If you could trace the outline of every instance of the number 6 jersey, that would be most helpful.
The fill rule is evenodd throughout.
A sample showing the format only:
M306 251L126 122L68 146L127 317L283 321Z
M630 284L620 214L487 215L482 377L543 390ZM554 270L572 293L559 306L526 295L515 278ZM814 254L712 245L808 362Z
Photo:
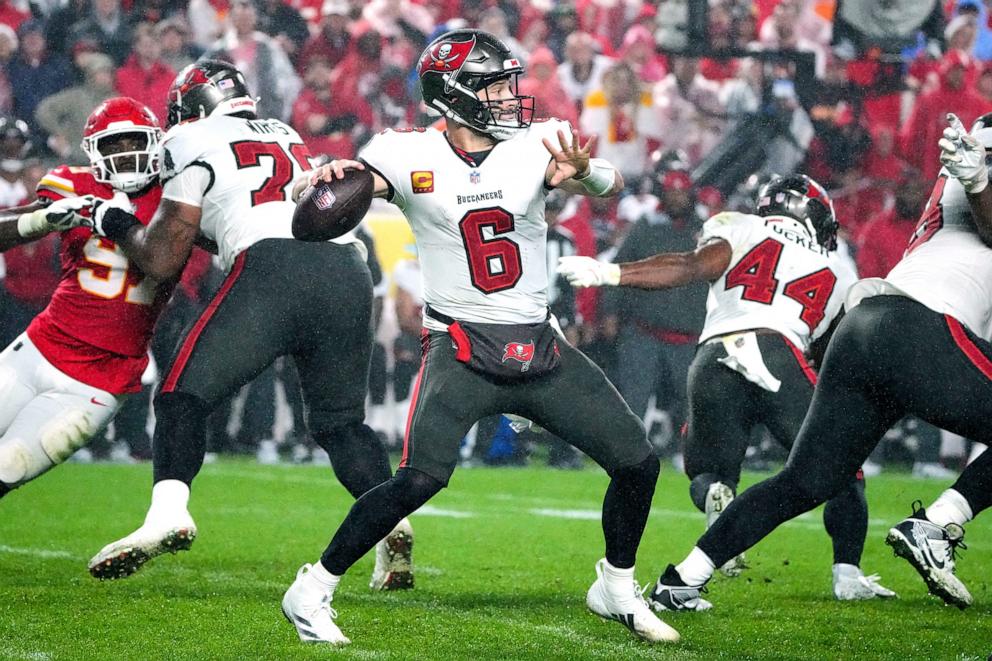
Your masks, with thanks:
M172 285L160 285L149 280L126 258L122 250L112 241L95 235L87 228L78 227L61 234L61 279L49 305L32 321L27 330L28 336L45 358L58 370L81 382L116 395L140 390L140 377L148 363L147 352L155 323L172 290ZM113 197L114 189L97 181L89 167L59 166L46 174L38 183L37 194L40 199L54 200L90 194L107 200ZM136 217L145 225L149 222L158 206L163 189L157 183L130 197Z
M538 323L547 317L546 223L544 219L545 173L551 156L541 143L544 136L557 146L556 131L561 130L569 137L572 130L566 121L537 121L513 138L497 143L488 153L468 154L450 144L445 133L435 129L387 130L376 136L361 152L359 157L389 184L388 200L401 207L415 235L423 274L425 300L431 307L458 320L502 324ZM438 327L429 317L425 322L429 327Z
M728 270L711 284L707 303L707 315L700 342L724 334L761 328L777 331L803 351L808 350L810 343L824 333L841 309L846 291L856 279L856 274L833 253L829 253L812 239L801 223L784 216L763 217L733 212L716 214L704 224L700 245L716 238L728 241L733 251Z

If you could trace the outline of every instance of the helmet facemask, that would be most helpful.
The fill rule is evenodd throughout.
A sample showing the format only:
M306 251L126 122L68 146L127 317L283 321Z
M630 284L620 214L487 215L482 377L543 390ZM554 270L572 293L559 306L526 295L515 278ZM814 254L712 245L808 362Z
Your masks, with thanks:
M474 95L474 104L459 104L457 100L452 104L454 109L460 109L459 105L468 106L465 112L457 112L453 119L491 136L500 141L509 139L532 124L534 112L534 96L522 96L518 94L518 84L519 72L488 77L471 77L465 86ZM490 87L505 80L509 88L510 97L496 98L490 96Z
M90 160L96 180L124 193L133 193L142 190L155 180L159 173L158 152L160 131L157 127L129 126L125 128L109 128L84 138L82 145Z

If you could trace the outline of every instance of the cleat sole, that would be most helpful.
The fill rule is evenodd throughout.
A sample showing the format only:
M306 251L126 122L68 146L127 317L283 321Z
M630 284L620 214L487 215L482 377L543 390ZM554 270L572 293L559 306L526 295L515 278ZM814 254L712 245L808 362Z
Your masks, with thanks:
M196 536L195 531L187 528L180 528L167 534L157 547L147 551L137 547L126 547L115 554L92 564L89 568L90 575L99 580L116 580L126 578L132 575L153 558L166 553L175 553L190 549Z
M949 586L936 575L936 571L921 558L917 550L902 533L895 529L891 529L886 538L885 543L892 547L895 555L904 559L915 569L927 585L929 592L943 600L946 604L953 605L963 610L971 605L972 599L964 585L956 586Z

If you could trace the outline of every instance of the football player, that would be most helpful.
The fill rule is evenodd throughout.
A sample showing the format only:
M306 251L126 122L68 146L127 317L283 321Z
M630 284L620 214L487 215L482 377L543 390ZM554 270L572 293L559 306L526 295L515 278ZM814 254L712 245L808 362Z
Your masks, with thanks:
M137 223L148 223L161 198L157 152L161 132L156 118L148 108L131 98L117 97L101 103L87 119L82 146L92 162L89 167L58 166L43 176L37 186L37 199L29 205L0 214L0 251L32 241L54 231L61 232L61 279L50 303L0 356L0 497L66 460L110 421L128 393L139 392L154 324L171 291L175 278L152 279L129 261L116 243L79 226L83 220L80 214L94 199L109 199L118 194L134 206Z
M913 414L938 427L986 443L992 440L992 346L986 339L992 329L992 217L985 152L992 144L992 128L982 128L968 136L954 117L955 139L942 145L944 166L903 259L884 279L866 279L854 285L846 296L846 312L830 341L810 408L783 472L752 487L736 498L680 564L667 566L650 597L658 605L685 604L690 608L715 569L762 539L776 527L837 495L848 486L885 431L906 414ZM943 506L936 521L928 521L922 511L890 532L887 542L922 570L931 589L948 602L965 608L972 597L953 576L954 550L962 540L961 528ZM960 484L962 499L972 499L973 512L989 503L990 493L987 480L979 493ZM973 213L973 207L987 204L985 214Z
M119 199L94 206L92 220L95 232L116 242L147 275L166 280L177 276L200 234L215 245L228 274L204 312L185 332L154 401L157 422L153 442L154 481L152 502L143 525L129 535L104 547L89 563L91 575L101 579L125 578L161 552L189 549L198 530L187 509L191 483L204 462L207 418L212 409L283 355L293 356L301 380L310 434L329 455L338 479L355 498L391 477L387 451L363 421L371 345L372 283L361 242L352 234L322 244L293 240L291 225L295 204L288 198L294 181L310 168L308 151L296 131L278 120L257 118L256 105L241 72L226 62L205 60L190 65L177 76L168 94L168 127L160 152L163 185L162 204L146 229ZM377 553L376 587L393 588L413 586L409 555L412 538L408 523L397 520L394 533Z
M803 174L776 178L759 189L755 215L733 212L720 213L706 221L695 252L660 254L637 262L613 264L588 257L561 257L558 270L577 286L618 286L660 289L700 282L711 282L705 325L688 376L690 410L684 451L691 498L711 526L735 496L752 426L762 424L788 449L797 436L812 397L816 376L805 355L821 356L829 337L828 329L841 311L844 295L856 277L853 270L835 257L837 223L829 195L819 184ZM833 541L833 591L836 599L847 600L896 596L859 568L868 522L863 476L859 474L825 506L824 524ZM744 567L743 556L736 556L721 568L726 575L737 575Z
M915 568L932 592L946 602L964 608L972 602L970 592L955 574L955 548L963 548L964 524L992 505L992 453L986 451L968 465L953 486L945 491L926 509L917 500L912 514L889 531L886 542ZM972 213L978 234L987 245L992 245L992 189L988 185L988 150L992 144L992 114L979 118L971 134L966 133L957 118L949 114L950 125L939 142L942 162L949 175L960 181ZM972 397L986 397L990 394L987 379L992 379L992 354L987 343L976 344L981 351L976 353L958 332L955 339L961 338L959 345L974 365L978 366L986 380L985 390L973 393ZM951 213L964 214L960 189L955 194L950 190L951 184L946 184L947 190L942 198L944 219ZM990 307L986 290L985 307L981 308L987 315ZM975 271L975 278L987 276L986 271ZM976 440L987 444L989 434L987 430L985 436ZM952 246L948 243L945 254L949 260ZM978 410L968 408L971 415L980 415ZM972 399L958 403L971 406ZM982 338L989 337L987 326ZM980 422L976 420L971 423L979 427ZM987 251L982 259L989 259Z
M607 556L596 564L597 578L587 593L587 605L597 615L622 622L637 635L650 641L676 641L679 634L652 613L633 582L635 555L648 514L659 468L643 427L598 367L561 337L548 313L545 197L552 187L590 196L615 196L624 182L611 163L590 158L593 140L583 145L566 121L532 121L533 98L516 94L516 80L524 68L504 44L488 32L468 29L444 33L429 45L420 58L418 71L425 102L445 116L445 129L386 130L374 138L360 154L360 161L336 160L318 171L313 178L331 180L350 168L366 168L374 174L374 194L395 203L404 211L416 238L423 275L425 305L422 366L413 392L400 467L393 478L359 498L318 562L304 567L283 598L283 610L302 638L340 645L349 643L335 623L330 603L341 576L399 521L445 487L458 461L459 441L477 420L489 414L510 413L524 416L583 450L612 476L602 510Z

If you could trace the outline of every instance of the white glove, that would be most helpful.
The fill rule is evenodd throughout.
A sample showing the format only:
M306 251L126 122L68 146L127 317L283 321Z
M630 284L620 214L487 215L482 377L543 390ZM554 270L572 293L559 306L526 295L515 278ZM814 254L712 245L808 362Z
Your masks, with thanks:
M46 207L18 216L17 226L19 234L25 238L37 238L54 231L65 231L84 224L87 220L79 212L92 206L93 196L87 196L64 198L54 201Z
M573 287L582 287L617 286L620 282L620 265L599 261L591 257L579 256L560 257L557 272L565 277Z
M122 211L132 215L134 208L129 198L124 192L117 191L111 199L107 199L95 198L93 204L91 218L88 219L86 224L97 234L107 238L105 223L108 213L112 210Z
M986 164L986 151L984 146L972 135L967 132L958 117L952 113L947 113L949 127L944 129L943 136L938 143L941 150L940 161L950 174L961 182L967 193L977 194L988 186L988 168Z

